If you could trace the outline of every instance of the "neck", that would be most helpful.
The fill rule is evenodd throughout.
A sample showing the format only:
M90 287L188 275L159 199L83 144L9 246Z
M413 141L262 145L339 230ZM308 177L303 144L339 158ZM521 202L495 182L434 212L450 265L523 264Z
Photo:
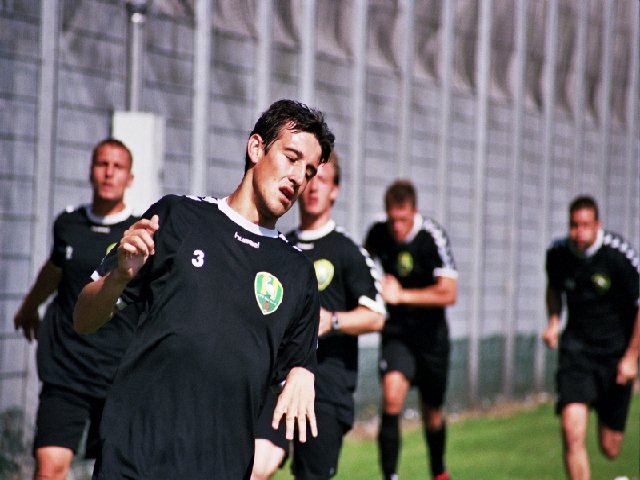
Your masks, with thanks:
M301 210L300 217L299 230L315 230L320 228L324 226L330 220L331 216L331 209L326 210L326 211L319 214L310 214L306 213Z
M120 212L125 209L125 204L122 198L116 201L109 201L102 199L94 197L91 208L93 214L100 217L105 217Z
M229 195L228 200L228 206L250 222L265 228L271 229L275 229L277 218L270 217L259 211L252 190L248 188L246 183L243 178L243 181L234 192Z

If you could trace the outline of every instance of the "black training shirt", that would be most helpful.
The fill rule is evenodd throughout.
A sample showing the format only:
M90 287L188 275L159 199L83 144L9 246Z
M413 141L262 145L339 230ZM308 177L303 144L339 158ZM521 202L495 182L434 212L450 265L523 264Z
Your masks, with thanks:
M374 263L365 251L357 246L332 220L319 229L306 231L295 230L286 235L290 242L299 248L313 261L320 294L320 305L330 312L341 312L350 311L361 305L374 311L384 314L385 309L374 280ZM318 362L318 372L316 376L316 409L334 413L338 419L346 425L352 425L354 416L354 405L353 394L356 388L358 363L358 337L337 332L329 332L320 338L317 352Z
M136 319L134 314L132 319L124 318L122 314L118 315L105 328L93 334L81 335L74 331L72 316L77 297L84 286L91 281L91 274L110 248L117 243L126 229L137 219L127 210L105 217L97 217L91 213L89 204L75 209L68 209L56 218L53 229L53 246L49 261L62 270L62 276L54 300L50 303L38 332L37 360L39 377L43 382L65 387L74 391L96 397L104 397L123 353L130 339Z
M565 295L568 313L567 324L561 340L561 348L563 343L572 340L577 340L595 352L617 355L621 355L628 345L638 305L639 291L639 263L638 255L624 239L613 233L600 230L595 243L584 255L576 251L567 237L553 242L546 255L546 268L549 287Z
M107 398L101 430L103 444L102 465L98 467L98 478L247 479L251 469L254 425L270 384L281 382L292 367L303 366L315 372L319 309L317 284L311 263L276 231L263 229L249 222L231 209L225 200L170 196L161 199L144 214L145 219L159 214L159 230L154 234L155 252L123 292L122 299L125 303L140 302L146 305L145 320L140 323ZM98 273L102 275L116 263L112 254L103 263Z
M366 236L365 245L371 256L379 260L385 273L396 277L403 288L421 288L436 284L439 276L458 277L447 234L444 229L433 220L416 214L414 220L414 228L404 243L398 244L391 234L386 222L378 222L373 225ZM383 330L383 335L400 335L419 340L423 345L425 341L438 343L449 338L444 307L424 307L408 305L387 305L389 317ZM414 337L418 332L422 335Z

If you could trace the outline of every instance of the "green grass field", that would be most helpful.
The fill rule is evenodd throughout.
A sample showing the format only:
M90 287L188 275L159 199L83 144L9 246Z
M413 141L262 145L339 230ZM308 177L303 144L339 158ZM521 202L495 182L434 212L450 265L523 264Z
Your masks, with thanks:
M561 451L561 441L558 418L553 414L553 404L544 404L510 413L489 414L449 423L447 464L454 480L556 480L565 479ZM607 460L598 452L594 415L590 417L588 445L592 468L592 480L612 480L619 476L626 476L630 479L640 479L640 395L636 394L630 411L625 441L621 455L613 462ZM342 452L337 479L352 480L372 480L380 478L375 439L358 439L351 435L346 438ZM400 480L429 479L425 446L421 429L411 424L403 433L403 445L399 471ZM287 467L275 477L281 480L292 478Z

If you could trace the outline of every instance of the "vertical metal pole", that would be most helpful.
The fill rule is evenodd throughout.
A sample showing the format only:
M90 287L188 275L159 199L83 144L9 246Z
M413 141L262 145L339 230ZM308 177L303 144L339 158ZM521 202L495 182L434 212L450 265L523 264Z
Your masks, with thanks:
M208 181L207 170L207 159L209 131L209 118L211 78L211 53L212 49L211 14L211 0L196 0L195 9L194 49L193 107L192 150L193 154L190 183L190 193L197 195L206 195Z
M517 333L517 325L518 311L517 304L519 288L518 275L519 275L520 243L519 224L521 209L519 192L521 187L521 161L523 149L525 76L527 37L527 24L526 19L528 7L528 0L518 0L516 5L515 18L515 41L514 64L513 121L511 171L511 202L509 216L509 237L507 287L505 314L503 325L505 337L505 355L503 375L503 393L507 399L512 399L514 391L515 339Z
M602 10L604 26L603 37L603 46L601 59L602 83L601 110L600 172L600 176L602 183L601 190L602 194L598 201L603 218L607 218L609 213L608 209L609 173L608 165L609 157L609 148L611 136L611 102L612 80L612 40L617 2L610 0L605 0L602 4Z
M350 142L350 158L351 170L349 190L349 202L348 221L350 233L356 238L361 238L362 214L362 185L365 181L363 173L364 149L364 140L366 88L366 49L368 9L368 0L354 0L353 37L353 48L352 107L353 115Z
M40 34L39 38L40 74L38 92L36 156L34 176L33 200L34 216L31 241L31 253L30 278L35 278L40 268L47 259L51 242L51 235L53 187L52 181L56 139L56 125L57 85L59 18L60 6L58 0L40 2ZM23 363L25 370L22 386L22 403L25 407L25 414L22 432L25 440L29 441L38 402L38 377L34 360L35 344L23 342ZM23 478L28 478L32 473L26 472L24 462L21 463Z
M479 399L478 378L479 374L480 342L480 327L482 319L483 304L482 300L483 272L485 226L485 175L487 155L487 133L490 79L491 49L491 22L492 0L481 0L478 29L477 56L477 88L476 99L477 117L475 131L474 197L472 234L473 244L472 248L471 287L469 338L470 351L469 356L469 395L471 404L477 404Z
M402 48L401 69L400 127L399 135L398 156L398 176L405 177L409 174L411 161L412 127L413 72L414 64L415 38L414 15L414 0L405 0L401 3L403 7L401 12L404 35Z
M273 40L272 36L273 0L258 0L257 26L258 34L256 77L256 93L255 106L257 114L256 119L268 106L270 101L271 89L271 57Z
M301 27L301 65L300 88L300 97L302 102L312 107L315 102L315 78L316 64L315 60L316 46L316 30L317 4L316 0L305 0L303 4L303 15Z
M549 0L547 7L545 49L546 67L544 80L546 95L544 101L544 121L543 146L541 172L541 193L540 210L541 214L540 223L539 251L544 253L549 242L549 223L551 203L551 166L553 158L553 147L555 124L554 111L555 107L556 55L558 24L558 0ZM546 358L546 351L542 342L537 342L534 361L534 375L536 392L543 390ZM543 332L547 319L544 307L544 295L540 295L541 310L538 316L538 332ZM543 293L545 289L545 274L542 268L538 272L538 283Z
M126 108L130 111L140 111L143 77L144 24L146 20L147 4L147 0L127 0L126 6L129 17L127 32L127 74L126 97Z
M574 156L572 177L573 181L572 190L572 195L577 195L582 191L583 185L583 167L584 149L586 106L586 89L585 85L587 42L588 14L588 9L589 3L584 1L579 1L574 4L577 11L578 26L577 27L576 50L576 84L574 113L575 133L575 152Z
M440 142L436 176L437 200L436 211L437 217L441 223L446 225L447 221L448 187L448 163L450 159L450 140L452 101L454 40L455 0L442 1L442 30L441 59L441 101Z
M627 119L626 148L627 172L625 190L625 236L628 240L632 241L640 236L635 228L639 213L638 208L640 200L638 197L633 204L634 194L634 188L638 188L638 180L640 176L640 153L637 149L639 142L640 134L638 122L640 80L639 82L640 54L640 2L631 2L631 25L630 46L631 52L629 66L629 88L627 94Z

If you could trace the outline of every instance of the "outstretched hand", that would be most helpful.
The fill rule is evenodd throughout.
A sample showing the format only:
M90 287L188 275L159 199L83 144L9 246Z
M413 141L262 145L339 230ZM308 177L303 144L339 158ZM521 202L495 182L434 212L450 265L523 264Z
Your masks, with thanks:
M118 271L125 277L129 279L133 278L146 262L150 255L155 254L155 245L153 237L154 233L159 229L159 219L158 215L154 215L151 219L142 219L137 221L128 229L124 233L118 247Z
M302 367L294 367L289 373L286 380L284 388L279 397L275 408L272 423L272 428L277 429L283 416L285 417L286 427L286 438L291 441L294 437L295 425L297 424L299 441L303 443L306 442L306 425L308 420L312 436L317 437L318 433L316 419L314 409L314 400L315 396L314 385L314 374Z

